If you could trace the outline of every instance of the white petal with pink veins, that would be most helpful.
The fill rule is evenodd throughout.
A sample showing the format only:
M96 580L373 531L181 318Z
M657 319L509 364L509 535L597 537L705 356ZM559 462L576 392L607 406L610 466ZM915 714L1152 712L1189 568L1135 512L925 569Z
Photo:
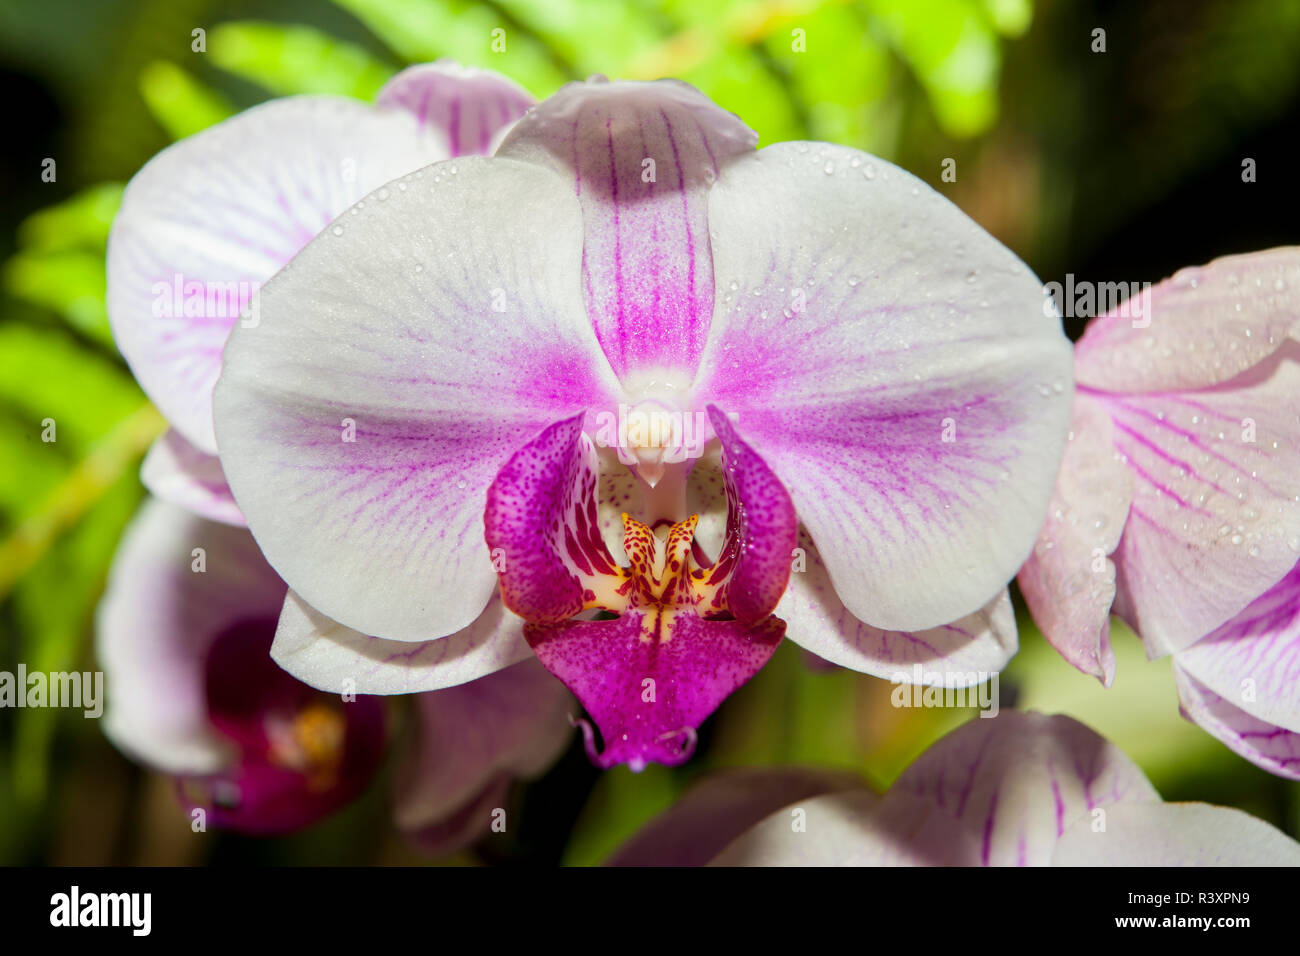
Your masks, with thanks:
M385 84L376 98L376 106L387 109L402 109L415 117L421 131L435 139L440 158L489 154L497 137L521 116L535 101L529 93L504 75L447 61L412 66L400 72Z
M1115 445L1135 477L1127 527L1114 556L1118 588L1114 610L1141 635L1152 657L1184 649L1231 618L1278 582L1300 560L1300 469L1294 464L1300 447L1300 364L1285 349L1230 384L1190 393L1123 394L1086 392L1105 406L1113 420Z
M1115 656L1109 640L1111 607L1115 596L1115 564L1108 558L1120 542L1132 495L1133 475L1116 454L1112 423L1104 408L1086 394L1077 393L1069 438L1044 527L1034 551L1017 576L1023 595L1045 638L1076 668L1097 677L1108 687L1114 679Z
M141 482L157 497L181 506L198 515L228 524L242 526L246 524L225 480L219 459L200 450L191 444L174 429L170 429L152 444L141 467Z
M778 812L733 843L715 863L771 865L1046 865L1051 862L1059 838L1077 823L1091 821L1121 805L1158 804L1158 795L1134 763L1091 730L1068 717L1004 711L994 719L975 718L927 749L881 798L850 792L818 797ZM793 832L790 811L801 806L807 815L803 831Z
M758 136L734 115L718 107L696 89L675 79L649 83L607 82L600 78L584 83L571 83L538 105L506 137L496 155L528 160L556 170L568 183L581 204L584 221L582 273L586 303L597 336L615 372L625 381L640 371L680 370L689 377L699 360L714 309L714 271L709 249L708 189L732 158L752 152Z
M116 342L147 394L179 432L202 451L216 453L210 400L228 333L239 321L256 321L253 297L258 288L337 215L386 181L444 157L404 111L383 111L343 98L310 96L270 101L177 143L155 156L129 183L108 243L108 308Z
M1283 581L1218 630L1175 656L1178 667L1213 692L1231 701L1252 717L1300 734L1300 568L1299 564Z
M914 631L940 626L976 611L995 598L1026 558L1041 527L1067 434L1071 396L1071 351L1039 281L1023 263L925 183L892 165L845 147L783 142L730 163L709 194L709 219L718 296L694 393L738 415L737 425L789 488L802 521L820 548L838 594L855 616L883 630Z
M1199 389L1223 383L1267 358L1288 340L1300 337L1300 246L1220 258L1204 266L1186 268L1128 303L1091 322L1076 348L1076 376L1079 384L1102 390L1121 392Z
M495 594L482 613L470 626L448 636L423 642L392 641L366 636L325 617L290 590L285 599L271 651L272 658L289 673L313 687L330 692L387 695L417 693L455 686L486 676L533 656L522 635L523 621L505 609Z
M1016 621L1009 597L1005 590L985 608L954 623L915 633L882 631L854 617L837 596L818 551L805 530L801 529L799 546L804 550L805 571L795 569L775 614L787 622L786 638L832 663L891 681L903 674L911 682L913 665L922 664L923 672L940 674L946 686L960 687L983 681L989 674L1001 671L1018 648Z
M1300 845L1275 827L1237 809L1197 803L1173 803L1169 804L1131 804L1109 808L1103 829L1095 829L1087 819L1072 826L1058 844L1052 863L1057 866L1092 866L1125 867L1169 866L1222 867L1245 866L1300 866Z
M1255 716L1243 709L1243 688L1239 687L1228 697L1216 693L1180 665L1181 653L1174 658L1174 675L1183 714L1241 756L1271 773L1300 781L1300 733Z
M580 209L566 182L531 163L470 157L432 166L388 185L308 245L261 293L261 324L233 332L214 401L223 466L237 500L269 561L304 600L328 617L364 634L417 642L465 628L481 614L497 582L484 536L483 513L488 487L506 460L552 421L592 407L606 407L618 388L583 310L579 277L582 242Z

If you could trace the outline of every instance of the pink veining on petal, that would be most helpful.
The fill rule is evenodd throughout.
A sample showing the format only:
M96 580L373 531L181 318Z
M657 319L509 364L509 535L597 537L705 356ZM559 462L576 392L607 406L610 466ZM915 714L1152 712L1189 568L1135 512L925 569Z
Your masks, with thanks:
M488 71L465 67L446 61L411 66L389 80L377 96L376 103L380 108L403 109L415 117L421 129L446 140L447 155L453 158L467 154L487 155L498 133L522 116L534 102L533 96L504 76Z
M728 160L753 150L757 136L734 116L718 108L694 89L675 80L644 84L595 82L569 85L526 116L506 139L497 154L542 162L573 178L586 223L583 270L588 309L603 350L619 377L653 366L694 370L706 339L714 308L713 274L707 226L707 191Z

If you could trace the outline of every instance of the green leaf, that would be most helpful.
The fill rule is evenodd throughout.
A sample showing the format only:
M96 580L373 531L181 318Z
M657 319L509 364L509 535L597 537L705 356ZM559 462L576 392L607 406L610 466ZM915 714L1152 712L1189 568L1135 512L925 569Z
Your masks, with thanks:
M649 821L671 807L681 791L683 777L672 769L652 763L640 773L634 773L625 766L619 766L604 772L598 781L576 824L564 853L563 866L598 866Z
M393 68L373 57L364 49L336 39L314 28L250 21L224 23L210 31L209 56L218 67L259 85L278 96L300 94L334 94L370 101L393 73Z
M173 139L181 139L224 120L236 112L234 106L220 94L206 86L180 67L168 61L153 61L142 70L139 82L141 94L149 111Z
M811 138L858 146L881 155L892 152L892 131L882 120L882 108L891 80L891 57L889 51L870 33L861 12L844 6L830 5L793 20L772 33L765 44L771 56L790 72L796 93L807 106ZM797 52L790 29L801 29L804 52ZM835 69L825 69L826 63L835 63Z
M1033 18L1033 0L984 0L983 6L987 15L998 31L1008 37L1020 37L1028 30Z
M51 309L62 316L76 329L110 347L114 345L105 305L106 286L104 254L101 250L96 252L74 251L20 252L4 264L2 278L5 289L16 298Z
M18 639L18 655L30 672L57 672L94 670L89 649L94 610L103 588L105 577L118 541L142 494L134 469L122 469L113 483L106 487L94 507L29 570L12 596ZM70 732L99 733L97 721L85 718L83 710L62 710L49 707L19 710L14 729L12 761L16 800L29 808L45 799L49 776L50 750L56 731L62 726Z
M83 451L138 409L143 397L128 372L114 362L87 351L62 330L0 323L0 406L8 415L25 420L36 445L34 453L63 453L70 458ZM50 444L40 442L41 420L55 418L57 442Z
M534 38L512 26L491 8L465 0L446 0L434 4L424 0L333 0L336 4L351 13L406 61L419 62L450 56L463 64L497 70L539 95L547 95L575 76L556 63L556 56ZM505 48L498 52L493 49L494 40Z
M665 39L668 24L663 19L648 15L630 15L625 5L610 3L606 0L503 0L500 5L508 13L583 75L609 71L620 65L630 64L641 52Z
M972 137L990 128L997 115L996 88L1000 66L1000 49L994 28L974 0L869 0L868 7L893 47L915 73L927 93L940 125L952 136Z
M79 248L102 251L105 246L112 221L119 207L124 187L122 183L103 183L80 191L68 199L40 210L23 220L17 231L19 245L25 249L46 252L58 252Z

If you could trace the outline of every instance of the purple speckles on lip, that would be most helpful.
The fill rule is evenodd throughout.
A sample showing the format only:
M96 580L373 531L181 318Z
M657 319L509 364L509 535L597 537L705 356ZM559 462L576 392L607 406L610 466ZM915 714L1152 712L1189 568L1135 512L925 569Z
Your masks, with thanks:
M785 623L771 617L750 628L737 621L709 621L688 613L653 615L634 610L615 620L527 626L525 636L543 664L574 692L600 728L605 748L598 752L589 728L585 728L588 754L603 769L625 762L638 771L651 761L674 766L688 760L694 749L695 729L728 695L751 678L769 659L783 636Z

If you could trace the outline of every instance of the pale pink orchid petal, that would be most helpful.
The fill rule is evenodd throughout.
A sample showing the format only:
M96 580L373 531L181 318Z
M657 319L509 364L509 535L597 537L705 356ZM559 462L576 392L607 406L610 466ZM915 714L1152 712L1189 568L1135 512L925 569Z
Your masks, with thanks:
M708 863L745 831L785 806L824 794L852 791L861 795L862 779L849 772L796 768L737 767L711 773L687 791L667 811L647 824L605 862L606 866L701 866Z
M882 631L854 617L835 593L821 556L806 530L800 530L799 547L803 549L803 571L798 563L775 613L787 623L786 637L827 662L888 680L903 679L913 683L914 665L921 665L923 674L937 674L951 686L967 686L1003 669L1018 649L1016 621L1008 593L1004 590L988 606L952 624L915 633Z
M304 600L331 619L368 635L415 642L459 631L479 617L494 589L496 576L483 536L484 493L509 456L559 416L601 406L616 384L583 311L576 275L582 247L581 216L566 184L533 164L471 157L439 164L398 180L307 246L261 293L262 324L232 333L214 403L223 464L232 489L267 557Z
M313 96L272 100L177 143L155 156L129 183L109 238L107 303L115 340L142 387L171 423L186 439L206 453L216 454L211 407L212 390L221 369L222 349L233 326L259 321L254 297L259 288L341 212L387 181L442 157L409 115L339 98Z
M1049 865L1060 837L1078 821L1092 821L1115 805L1156 803L1159 796L1134 763L1089 729L1067 717L1005 711L993 719L975 718L930 747L899 778L885 795L879 799L847 792L818 797L802 805L806 815L802 829L792 828L790 810L779 811L730 845L715 861L718 865L783 865L791 862L818 865Z
M1300 247L1286 247L1243 255L1226 256L1201 267L1190 267L1091 322L1075 349L1075 373L1078 384L1092 389L1120 393L1198 390L1222 384L1267 359L1289 339L1300 338Z
M1095 829L1088 820L1082 820L1067 830L1057 845L1052 862L1054 866L1159 867L1300 867L1300 845L1270 824L1237 809L1197 803L1172 803L1168 804L1126 804L1109 807L1104 830Z
M149 499L124 535L111 569L106 591L97 613L97 657L106 674L108 703L104 724L106 735L126 753L171 774L203 774L220 770L232 756L232 748L210 724L205 693L205 661L211 645L221 633L246 621L266 621L268 635L284 598L284 585L268 567L247 530L205 520L175 505Z
M379 107L335 97L303 96L270 101L177 143L157 155L130 181L108 242L108 304L115 340L142 386L173 426L202 452L216 453L210 401L225 341L233 325L259 321L254 293L316 234L365 195L400 175L465 152L486 152L493 138L526 111L533 98L503 76L446 62L411 67L394 78L381 90Z
M230 525L247 526L245 521L231 493L217 456L208 454L191 444L176 429L169 429L153 443L142 464L140 477L143 484L156 497L180 506L202 517Z
M1115 675L1115 655L1110 643L1110 614L1115 595L1115 566L1110 557L1117 547L1127 519L1134 479L1114 446L1114 427L1104 407L1083 393L1077 393L1067 446L1044 526L1033 553L1019 573L1018 582L1030 610L1043 635L1069 663L1110 687Z
M1204 684L1181 665L1180 654L1175 656L1173 670L1182 713L1236 753L1271 773L1291 779L1300 780L1300 733L1256 716L1244 709L1241 688L1229 696L1220 695Z
M1300 735L1300 565L1296 566L1281 582L1216 631L1175 656L1177 667L1209 690L1230 701L1251 716Z
M1029 553L1046 507L1064 445L1071 399L1070 349L1039 282L1022 262L926 184L897 167L848 148L823 144L781 143L727 165L709 195L709 222L718 295L695 391L737 417L737 426L788 487L802 522L818 545L840 598L857 618L885 630L914 631L941 626L976 611L998 595Z
M1092 321L1076 348L1076 439L1066 459L1040 543L1019 578L1030 607L1047 637L1073 665L1108 682L1113 675L1105 612L1111 607L1140 634L1151 657L1183 651L1231 619L1285 576L1300 557L1300 470L1294 463L1300 432L1300 246L1218 259L1205 266L1186 269ZM1116 519L1124 521L1122 536L1115 545ZM1127 475L1115 469L1112 448Z
M397 771L395 819L400 829L428 853L447 853L492 832L493 810L503 809L508 783L515 778L530 779L543 773L561 754L574 734L568 717L574 704L566 689L536 661L524 661L477 680L415 697L419 725Z
M692 86L672 80L644 84L596 80L568 85L533 109L508 135L496 155L529 160L553 169L568 182L581 205L584 228L582 279L587 311L605 355L624 384L631 384L636 373L664 369L694 372L715 311L714 264L710 252L708 189L733 158L753 151L758 136L735 116L719 108Z
M1080 391L1103 406L1113 420L1115 446L1133 475L1133 492L1123 536L1114 554L1117 588L1114 610L1139 633L1152 657L1183 650L1236 615L1285 576L1300 558L1300 468L1295 465L1300 443L1300 363L1283 348L1266 361L1228 384L1193 392L1123 394Z
M271 651L272 658L289 673L310 686L329 692L389 695L418 693L451 687L473 681L532 657L532 652L523 636L523 620L506 610L495 593L474 623L448 636L422 642L395 641L365 636L324 616L290 590L285 599Z
M975 838L950 817L940 815L927 805L919 806L908 820L877 818L881 798L867 789L855 789L816 795L792 803L747 829L710 860L708 865L725 867L780 866L785 867L962 865L975 855Z
M436 140L439 159L471 155L489 155L499 137L536 102L532 95L507 77L496 72L445 61L409 66L389 80L376 96L376 105L384 109L401 109L414 116L421 131Z

